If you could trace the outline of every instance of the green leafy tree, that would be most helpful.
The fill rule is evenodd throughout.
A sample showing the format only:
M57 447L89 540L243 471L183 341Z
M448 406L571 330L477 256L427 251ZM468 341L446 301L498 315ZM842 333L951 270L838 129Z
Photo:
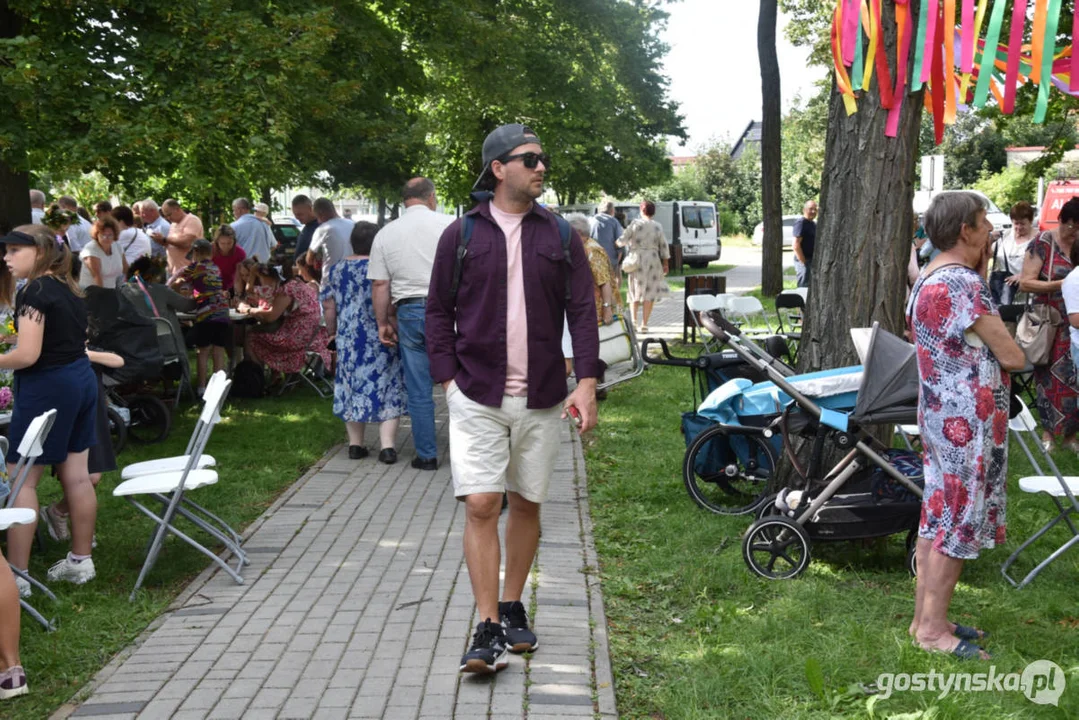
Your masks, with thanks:
M703 149L698 155L697 163L705 191L728 220L725 231L749 234L762 217L761 196L761 170L759 153L750 145L737 160L731 157L729 143L715 143ZM735 224L731 228L730 220Z

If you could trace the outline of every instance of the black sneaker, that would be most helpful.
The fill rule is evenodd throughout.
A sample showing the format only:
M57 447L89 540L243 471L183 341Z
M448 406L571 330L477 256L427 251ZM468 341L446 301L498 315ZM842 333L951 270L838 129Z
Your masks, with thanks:
M368 449L364 446L356 445L350 445L348 449L348 455L349 459L357 460L368 457L369 453Z
M499 615L510 651L517 653L531 652L536 650L539 646L536 635L529 629L526 611L521 601L499 602Z
M484 674L489 674L505 668L508 664L508 650L502 626L487 619L485 622L478 624L469 650L462 658L459 670L465 672Z
M418 456L412 459L411 466L412 468L429 471L437 470L438 466L437 458L422 458Z

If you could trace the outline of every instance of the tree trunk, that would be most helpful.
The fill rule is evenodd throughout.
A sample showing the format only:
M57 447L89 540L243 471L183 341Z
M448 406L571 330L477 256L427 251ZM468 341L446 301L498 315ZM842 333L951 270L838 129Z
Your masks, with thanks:
M758 52L761 76L762 98L762 135L761 139L763 240L762 255L762 294L767 297L776 296L783 288L782 264L782 213L781 190L782 165L781 154L781 77L776 51L777 0L761 0L758 23Z
M387 201L385 197L380 196L378 204L378 216L377 223L380 228L386 224Z
M25 169L20 170L10 164L11 159L0 156L0 233L5 234L16 226L29 223L31 219L29 200L29 174ZM0 38L13 38L18 36L22 27L23 20L10 6L8 0L0 0Z
M29 176L28 172L13 169L0 158L0 233L5 234L17 226L30 223L31 219L29 200Z
M892 333L902 335L907 284L906 273L913 233L912 220L913 183L918 151L918 136L923 102L922 93L904 94L896 138L884 136L888 111L881 108L876 74L869 92L860 93L857 113L847 116L841 96L833 90L830 103L826 151L807 314L799 356L799 369L803 372L834 368L858 363L849 329L870 326L875 320ZM890 61L891 76L895 79L896 35L893 0L885 0L882 15L885 57ZM918 17L920 0L911 0L911 17Z

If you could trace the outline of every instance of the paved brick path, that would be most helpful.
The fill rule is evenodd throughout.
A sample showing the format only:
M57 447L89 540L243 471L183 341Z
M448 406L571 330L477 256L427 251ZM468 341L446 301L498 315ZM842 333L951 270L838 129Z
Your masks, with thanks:
M411 469L412 445L403 447L399 463L390 467L373 460L351 461L342 447L303 477L249 529L245 545L252 558L242 587L217 570L205 571L133 646L112 661L56 718L301 718L472 719L477 717L534 719L617 718L601 593L592 568L596 567L581 445L567 423L548 502L542 510L542 537L526 603L537 602L533 624L542 645L531 660L512 655L510 666L494 677L459 677L457 668L477 620L462 552L463 508L453 497L446 451L445 404L440 406L441 469L434 473ZM159 562L168 562L167 553L190 551L172 543Z

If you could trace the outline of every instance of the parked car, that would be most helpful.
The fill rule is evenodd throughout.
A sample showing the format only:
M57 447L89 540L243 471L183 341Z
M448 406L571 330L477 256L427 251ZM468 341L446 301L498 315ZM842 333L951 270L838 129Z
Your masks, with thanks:
M783 242L784 249L792 248L794 239L793 230L795 222L803 216L799 215L791 215L789 216L783 216L782 222ZM761 246L763 243L763 223L758 223L754 229L751 241L754 245Z
M297 242L302 229L298 222L295 224L286 221L282 222L275 220L272 226L272 232L278 244L274 251L274 256L275 262L279 263L285 259L292 260L294 255Z
M987 218L992 224L996 233L1002 234L1011 229L1012 223L1010 216L998 207L983 192L968 189L964 192L971 192L981 197L987 206ZM940 191L936 192L919 190L915 192L913 203L913 209L916 214L923 215L928 207L932 198L940 192L950 192L948 191Z

